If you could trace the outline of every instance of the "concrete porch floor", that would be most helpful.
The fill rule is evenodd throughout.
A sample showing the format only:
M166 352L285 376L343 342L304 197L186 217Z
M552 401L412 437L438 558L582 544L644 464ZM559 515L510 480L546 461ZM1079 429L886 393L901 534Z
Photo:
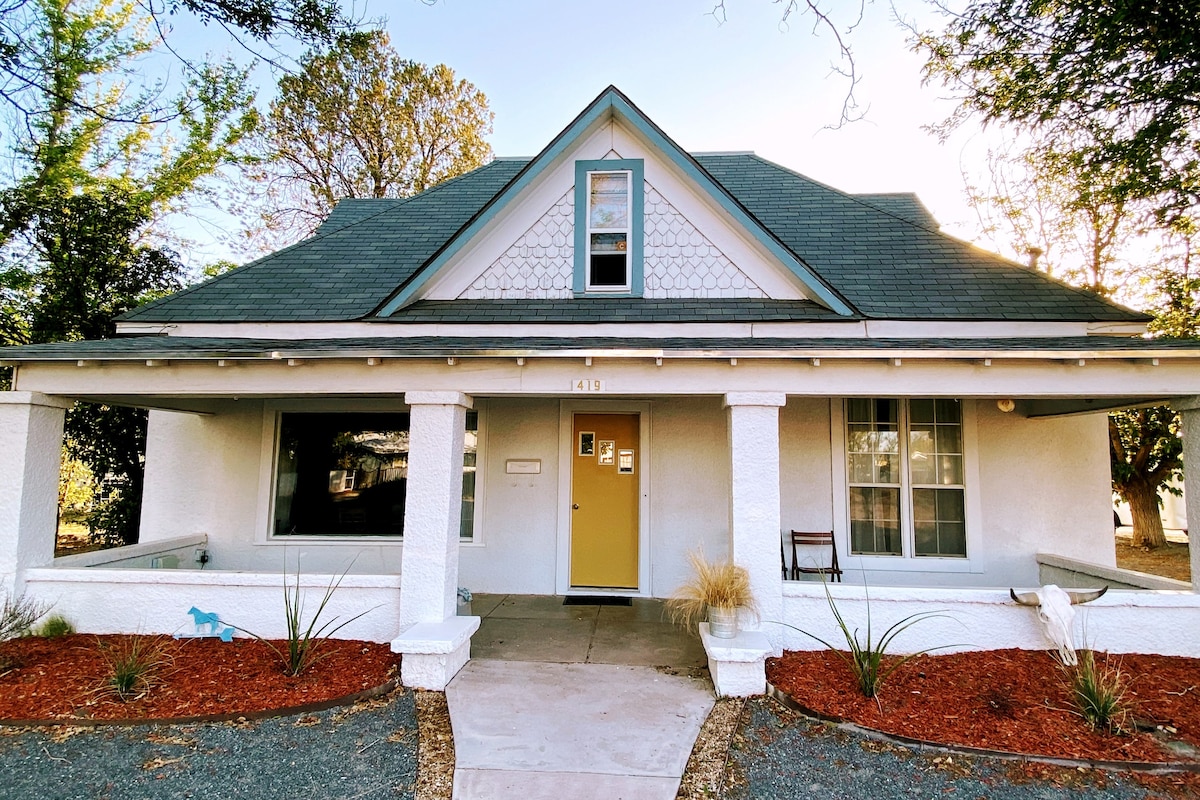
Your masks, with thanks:
M707 659L699 637L669 622L662 599L634 598L631 606L587 605L565 606L563 596L475 594L472 601L472 613L482 618L480 629L471 639L471 659L535 662L580 663L668 667L685 673L707 668Z

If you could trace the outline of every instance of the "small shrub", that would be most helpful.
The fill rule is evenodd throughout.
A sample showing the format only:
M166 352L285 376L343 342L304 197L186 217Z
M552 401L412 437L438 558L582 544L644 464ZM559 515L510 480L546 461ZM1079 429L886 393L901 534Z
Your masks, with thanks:
M692 551L688 556L694 572L693 577L676 590L674 594L667 602L667 608L672 622L690 627L705 618L708 607L756 610L757 606L752 593L749 575L745 568L735 564L729 559L715 562L708 562L700 551Z
M171 640L160 636L133 635L102 643L97 647L108 667L108 675L103 688L113 691L122 701L129 701L145 694L151 687L160 667L169 660L168 648Z
M923 620L949 616L940 612L922 612L910 615L893 624L877 640L873 638L870 601L868 593L865 638L860 641L858 627L851 630L839 610L827 583L822 579L829 606L846 643L847 651L842 651L827 641L799 628L784 623L780 623L820 643L837 655L849 666L855 677L858 688L867 698L875 698L887 678L899 668L911 660L927 653L955 645L945 645L926 649L904 656L888 656L887 652L899 634Z
M13 597L5 593L3 602L0 606L0 643L29 634L33 626L48 610L48 606L21 595Z
M59 614L53 614L42 621L42 623L35 628L34 635L45 638L56 638L75 634L76 630L72 623L63 616Z
M1077 711L1093 729L1117 733L1123 732L1129 709L1125 700L1126 682L1119 666L1115 667L1110 664L1106 655L1104 666L1097 665L1094 650L1080 650L1078 656L1078 664L1073 667L1063 667L1067 674L1067 679Z

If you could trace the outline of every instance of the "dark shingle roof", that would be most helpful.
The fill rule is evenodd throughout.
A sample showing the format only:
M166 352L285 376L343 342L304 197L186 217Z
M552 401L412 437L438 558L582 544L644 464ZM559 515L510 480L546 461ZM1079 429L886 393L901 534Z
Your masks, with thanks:
M1061 284L1039 273L880 208L753 155L727 156L698 156L697 161L751 213L867 317L901 319L1113 321L1145 320L1145 316L1108 302L1091 293Z
M207 282L129 312L123 319L136 322L239 321L334 321L356 319L369 315L383 298L418 269L524 166L524 161L496 160L481 168L406 200L344 200L312 237Z
M1143 321L1147 318L944 234L914 195L848 195L753 155L698 155L695 160L773 235L868 319ZM412 277L529 163L522 160L499 160L407 200L350 200L341 202L313 237L211 281L130 312L123 319L138 322L342 321L367 318L395 289ZM813 304L775 305L722 299L669 305L647 300L618 303L588 298L550 302L494 301L435 306L419 303L392 316L393 321L561 321L719 319L814 319L823 316Z
M939 228L940 224L915 193L861 193L852 195L858 199L898 217L906 219L919 225L932 228Z
M126 359L202 359L225 358L269 359L335 357L417 357L560 354L584 351L613 351L615 355L646 356L672 354L682 357L720 357L721 352L771 357L863 353L881 357L938 357L938 350L967 357L993 353L1024 354L1029 357L1074 358L1172 355L1200 357L1200 340L1175 340L1106 336L999 338L836 338L562 337L380 337L301 339L260 339L160 336L131 336L112 339L53 343L0 348L0 360L23 361Z

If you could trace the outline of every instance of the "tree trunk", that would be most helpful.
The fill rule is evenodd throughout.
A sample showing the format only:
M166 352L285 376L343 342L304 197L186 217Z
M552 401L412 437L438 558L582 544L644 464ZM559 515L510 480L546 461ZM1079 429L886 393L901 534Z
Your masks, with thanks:
M1163 529L1158 497L1156 491L1144 482L1138 481L1126 486L1123 494L1131 509L1133 530L1132 535L1132 546L1153 549L1163 546L1167 543Z

